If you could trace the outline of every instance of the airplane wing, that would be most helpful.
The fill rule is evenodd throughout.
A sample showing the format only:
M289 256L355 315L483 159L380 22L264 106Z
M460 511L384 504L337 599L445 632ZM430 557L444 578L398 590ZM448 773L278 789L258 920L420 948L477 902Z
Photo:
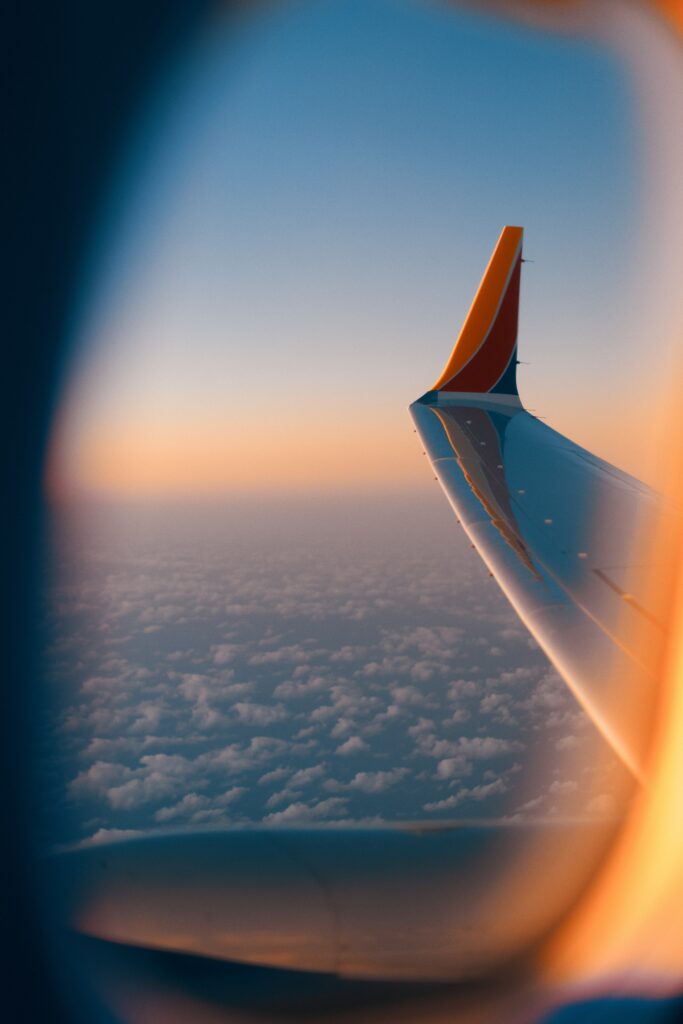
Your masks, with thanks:
M674 514L653 490L546 426L524 408L516 388L517 344L523 229L509 226L503 230L471 308L445 368L431 390L411 405L410 411L435 474L466 533L526 626L621 758L637 776L642 778L656 692L656 679L665 619L666 586L652 586L654 571L651 538L663 535Z

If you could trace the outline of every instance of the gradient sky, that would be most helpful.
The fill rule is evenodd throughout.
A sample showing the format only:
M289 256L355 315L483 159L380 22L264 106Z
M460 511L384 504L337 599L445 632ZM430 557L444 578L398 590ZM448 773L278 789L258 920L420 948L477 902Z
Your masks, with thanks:
M437 4L392 0L284 4L237 27L214 23L158 91L138 125L94 249L80 308L79 356L59 419L58 476L65 486L110 493L282 490L411 486L426 473L405 409L439 375L502 225L513 222L527 229L521 317L520 387L527 404L573 438L624 467L638 470L643 430L632 422L634 391L642 395L646 375L640 359L646 310L637 243L644 216L644 176L628 74L609 51L589 42L550 36Z

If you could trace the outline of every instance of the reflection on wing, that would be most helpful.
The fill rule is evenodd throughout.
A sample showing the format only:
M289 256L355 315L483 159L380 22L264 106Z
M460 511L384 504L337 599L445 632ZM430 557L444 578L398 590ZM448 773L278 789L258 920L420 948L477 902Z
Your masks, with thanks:
M465 407L461 409L434 410L440 421L451 443L459 466L468 484L490 517L491 522L533 575L540 578L529 555L515 517L503 472L503 445L506 419L473 407Z
M521 260L521 228L505 228L460 336L437 386L412 405L411 412L436 475L471 540L518 613L620 755L636 774L642 774L666 610L667 587L658 587L655 598L647 589L648 574L638 555L638 543L644 532L659 530L672 514L652 490L553 431L526 411L520 401L512 368L516 362L519 271ZM468 393L455 390L474 361L485 365L491 345L493 373L467 377ZM479 326L479 340L469 328L474 321ZM501 351L509 358L502 371Z

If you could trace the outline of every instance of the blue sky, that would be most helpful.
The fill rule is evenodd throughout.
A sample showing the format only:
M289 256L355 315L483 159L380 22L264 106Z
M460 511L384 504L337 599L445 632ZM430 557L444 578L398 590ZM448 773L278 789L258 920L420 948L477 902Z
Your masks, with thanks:
M81 371L65 405L65 474L83 483L98 465L97 488L114 490L126 476L120 466L141 463L128 491L154 478L160 447L178 447L178 435L204 453L221 438L212 462L225 468L211 484L173 466L158 474L161 491L178 470L179 489L250 489L269 480L268 447L278 433L278 458L295 464L305 435L318 437L297 487L335 480L325 461L337 460L341 487L368 483L374 464L380 486L412 484L421 471L409 438L404 407L433 381L447 355L503 223L521 223L527 232L521 326L522 389L528 403L573 437L616 461L629 463L632 393L644 380L637 248L643 181L626 72L609 52L583 40L552 37L437 4L392 0L331 2L283 4L236 27L214 23L142 114L101 228L88 277L93 289L83 297ZM287 478L274 476L272 488L286 489ZM237 452L242 452L254 473L246 473Z

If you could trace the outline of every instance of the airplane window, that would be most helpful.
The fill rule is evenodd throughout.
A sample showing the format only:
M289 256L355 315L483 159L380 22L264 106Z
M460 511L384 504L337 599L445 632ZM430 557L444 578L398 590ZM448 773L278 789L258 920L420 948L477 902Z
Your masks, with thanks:
M558 13L535 27L458 4L334 2L269 5L237 16L215 13L143 102L94 237L76 309L72 358L53 426L46 476L51 535L46 582L45 696L40 733L40 831L69 937L59 955L121 1022L206 1020L355 1019L435 1019L456 1007L464 1020L504 1021L515 1007L535 1021L564 1001L577 935L607 977L613 948L588 915L564 941L561 927L626 834L656 747L675 590L677 514L649 488L663 484L654 417L670 370L678 308L671 288L681 236L664 198L675 188L671 111L652 121L634 112L634 81L653 108L683 73L675 28L639 7L613 21ZM679 962L653 956L651 995L672 994ZM641 359L648 327L663 339L658 356ZM614 953L616 966L633 962L633 949ZM423 447L441 487L428 478Z

